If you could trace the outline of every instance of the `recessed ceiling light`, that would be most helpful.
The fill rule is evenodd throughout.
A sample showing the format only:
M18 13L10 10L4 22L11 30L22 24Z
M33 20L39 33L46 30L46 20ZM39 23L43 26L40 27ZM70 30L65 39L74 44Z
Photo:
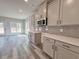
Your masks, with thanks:
M67 0L67 4L69 4L73 3L74 0Z
M26 2L28 2L28 0L23 0Z
M24 11L21 9L18 11L21 13Z

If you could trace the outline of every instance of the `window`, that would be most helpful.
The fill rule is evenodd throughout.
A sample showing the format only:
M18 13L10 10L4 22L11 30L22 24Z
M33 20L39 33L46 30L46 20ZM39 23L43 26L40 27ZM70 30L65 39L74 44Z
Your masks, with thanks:
M11 23L11 33L20 33L21 32L21 28L22 26L21 25L23 24L19 23Z
M0 34L4 34L4 27L3 23L0 23Z
M17 32L21 32L21 26L22 28L21 23L16 23L17 27Z
M29 24L27 23L26 22L25 27L26 32L30 31L29 30Z
M10 26L11 28L11 33L16 33L16 24L14 23L9 24L12 26Z

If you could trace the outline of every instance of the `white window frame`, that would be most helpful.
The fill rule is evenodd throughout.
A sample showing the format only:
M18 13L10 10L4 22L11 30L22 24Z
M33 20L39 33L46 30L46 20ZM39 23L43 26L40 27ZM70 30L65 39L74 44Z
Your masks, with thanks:
M12 22L10 23L11 33L22 33L22 23ZM14 26L14 30L16 31L11 31L13 30L12 27L13 26Z
M2 22L0 22L0 34L4 34L5 32L4 27L4 23ZM2 27L2 28L1 29L1 27Z

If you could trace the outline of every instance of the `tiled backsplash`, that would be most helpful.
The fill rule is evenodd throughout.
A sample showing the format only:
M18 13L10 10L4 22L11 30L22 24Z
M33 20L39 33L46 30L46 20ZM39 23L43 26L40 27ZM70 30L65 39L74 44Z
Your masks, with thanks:
M68 36L75 37L79 38L79 25L72 25L70 26L49 26L47 31L43 30L43 32L53 33L56 34Z

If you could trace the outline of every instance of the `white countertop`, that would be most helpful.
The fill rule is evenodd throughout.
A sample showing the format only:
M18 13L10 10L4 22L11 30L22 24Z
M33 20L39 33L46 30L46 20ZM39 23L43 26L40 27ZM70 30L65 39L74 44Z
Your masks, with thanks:
M30 31L28 32L37 33L42 33L39 31Z
M67 43L77 46L79 46L79 38L74 38L65 36L52 34L48 33L42 33L42 37L43 36L54 39L55 40L57 40Z

